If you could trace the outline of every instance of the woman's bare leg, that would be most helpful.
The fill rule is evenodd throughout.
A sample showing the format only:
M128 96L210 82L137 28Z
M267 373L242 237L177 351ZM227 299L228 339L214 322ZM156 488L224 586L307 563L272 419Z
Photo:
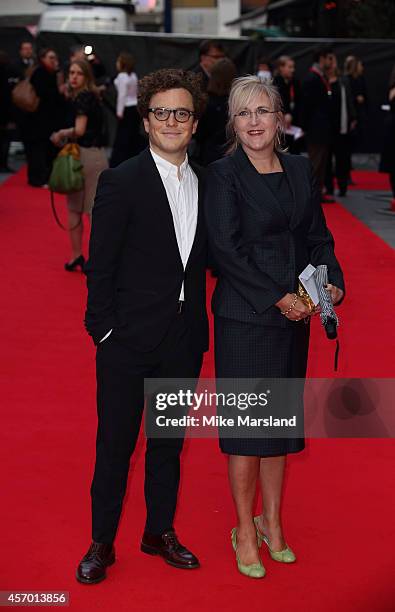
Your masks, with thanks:
M260 563L255 526L253 522L253 507L259 470L260 458L253 456L242 456L230 455L228 467L229 480L232 494L236 509L238 519L237 534L237 554L242 564L249 565L255 563Z
M268 538L272 551L279 551L284 549L286 545L282 532L281 517L281 502L286 455L273 457L263 457L260 461L260 479L263 503L263 512L259 519L259 525L260 529Z
M71 260L74 260L82 254L82 241L83 229L82 214L71 210L68 210L68 220L69 232L71 244L72 256Z

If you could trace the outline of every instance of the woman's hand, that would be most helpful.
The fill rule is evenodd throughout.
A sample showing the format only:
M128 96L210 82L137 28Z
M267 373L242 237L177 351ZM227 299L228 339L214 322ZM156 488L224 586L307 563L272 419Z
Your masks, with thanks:
M298 321L304 319L308 317L312 314L309 309L303 301L298 297L294 294L288 293L280 300L275 304L280 310L283 315L288 319L292 321Z
M50 137L51 142L56 146L60 147L64 144L65 138L66 138L63 130L58 130L60 131L55 132L54 131Z
M331 299L333 304L337 304L343 297L344 296L344 292L339 288L333 285L328 283L325 287L325 288L330 294Z

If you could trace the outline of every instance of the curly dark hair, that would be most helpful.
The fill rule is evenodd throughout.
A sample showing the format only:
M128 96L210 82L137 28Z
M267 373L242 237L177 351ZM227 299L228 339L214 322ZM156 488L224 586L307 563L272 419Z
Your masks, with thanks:
M150 105L150 101L155 94L173 89L186 89L192 96L195 115L196 120L200 117L204 110L206 102L206 96L202 90L202 80L200 75L192 72L179 69L160 69L144 77L139 81L137 109L142 118L147 118Z

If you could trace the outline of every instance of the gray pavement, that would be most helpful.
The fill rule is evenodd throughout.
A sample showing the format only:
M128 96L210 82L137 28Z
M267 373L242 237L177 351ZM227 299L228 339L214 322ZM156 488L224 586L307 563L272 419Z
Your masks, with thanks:
M16 143L12 142L10 148L8 159L8 163L9 167L17 171L24 165L25 161L22 143ZM6 173L0 172L0 185L7 179L13 175L10 173Z
M12 173L8 173L0 172L0 186L6 180L12 176L14 175ZM22 160L18 163L16 163L11 160L10 163L10 167L17 171L20 169L25 162Z
M391 247L395 249L395 213L389 211L390 201L392 196L391 192L387 191L349 190L346 197L343 198L336 196L336 199L350 212ZM377 171L380 157L378 154L353 154L353 167L357 170L370 170Z
M395 249L395 212L390 212L389 208L392 195L391 192L383 191L349 190L345 198L337 197L335 198L350 212L390 246Z

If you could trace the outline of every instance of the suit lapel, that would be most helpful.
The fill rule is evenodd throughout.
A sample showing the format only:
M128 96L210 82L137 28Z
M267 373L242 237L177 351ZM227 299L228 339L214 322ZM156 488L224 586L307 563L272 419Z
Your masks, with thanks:
M198 166L191 162L191 167L197 177L198 181L198 204L197 221L195 234L191 250L188 259L186 267L187 268L194 257L196 253L198 253L203 240L204 240L204 219L203 208L204 188L202 174L202 169Z
M278 156L289 183L293 198L293 210L289 225L292 231L298 224L304 213L304 209L307 202L305 195L303 192L304 184L301 176L296 164L292 163L292 156L282 153L278 153Z
M292 156L282 153L277 153L278 157L291 189L293 200L293 209L291 219L289 220L274 194L269 189L240 146L232 156L232 160L236 166L237 174L246 192L261 206L264 204L267 209L272 209L273 213L280 213L292 231L297 226L304 213L304 209L307 203L306 195L303 192L304 185L301 177L298 171L298 165L292 163Z
M236 174L241 182L243 191L248 193L251 198L261 207L264 205L266 210L270 210L276 215L280 214L286 220L286 215L277 199L272 192L266 185L264 181L244 152L240 145L231 157L236 169Z

